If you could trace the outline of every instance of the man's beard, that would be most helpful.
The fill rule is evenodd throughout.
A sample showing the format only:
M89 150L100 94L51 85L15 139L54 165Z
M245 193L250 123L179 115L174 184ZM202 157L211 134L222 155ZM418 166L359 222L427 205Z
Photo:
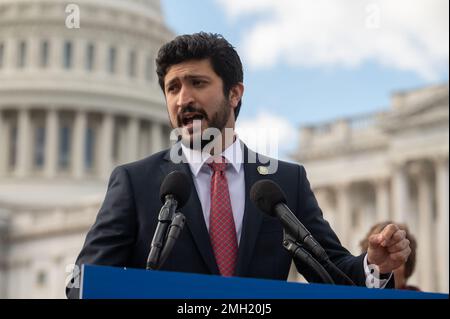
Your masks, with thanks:
M228 101L224 98L214 114L209 118L206 112L202 108L191 105L189 105L182 110L177 116L177 126L175 126L171 123L172 127L179 129L178 133L178 137L184 145L192 149L198 149L202 150L218 136L202 133L209 128L214 128L223 133L231 112L231 106ZM194 128L198 129L188 134L183 127L183 115L186 113L198 113L202 115L202 119L207 123L205 128L194 124ZM202 122L196 119L197 123L201 123Z

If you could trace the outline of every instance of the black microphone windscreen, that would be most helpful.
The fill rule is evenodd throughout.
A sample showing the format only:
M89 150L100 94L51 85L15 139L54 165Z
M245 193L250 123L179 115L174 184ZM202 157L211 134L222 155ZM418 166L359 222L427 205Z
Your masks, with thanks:
M160 190L160 198L163 203L165 202L165 197L170 194L174 196L178 203L178 208L183 207L188 200L190 196L191 190L191 185L188 176L184 172L178 171L173 171L167 175L164 179L161 185Z
M276 183L272 181L267 179L263 179L253 184L250 191L250 198L255 205L264 212L272 216L274 216L273 208L276 204L281 203L286 203L286 197L284 193L280 187Z

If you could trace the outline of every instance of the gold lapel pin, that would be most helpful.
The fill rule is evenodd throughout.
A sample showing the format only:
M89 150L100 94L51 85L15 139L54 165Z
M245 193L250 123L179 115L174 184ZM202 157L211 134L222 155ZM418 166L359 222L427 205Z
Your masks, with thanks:
M269 172L268 173L268 168L265 166L259 166L258 165L257 170L259 173L259 174L263 175L267 175Z

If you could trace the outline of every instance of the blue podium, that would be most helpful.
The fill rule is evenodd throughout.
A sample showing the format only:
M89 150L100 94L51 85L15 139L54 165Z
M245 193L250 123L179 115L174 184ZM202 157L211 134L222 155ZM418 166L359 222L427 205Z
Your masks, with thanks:
M337 286L321 284L307 284L270 280L231 277L233 278L226 278L218 276L160 271L149 271L143 270L101 266L83 265L81 275L80 298L85 299L449 299L448 294L428 293L387 289L370 289L362 287Z

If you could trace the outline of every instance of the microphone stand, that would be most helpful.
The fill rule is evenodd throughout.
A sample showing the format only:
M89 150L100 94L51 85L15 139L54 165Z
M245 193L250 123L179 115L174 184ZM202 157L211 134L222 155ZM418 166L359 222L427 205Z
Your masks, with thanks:
M324 267L305 249L302 245L297 243L293 237L289 235L285 230L284 232L283 245L285 249L291 253L294 259L296 259L304 263L320 277L322 283L329 284L335 284L332 278Z
M172 195L167 195L165 199L165 204L162 206L158 216L158 224L153 237L151 244L151 248L148 257L146 265L146 270L154 270L158 269L158 267L161 251L163 247L167 234L168 229L170 224L171 223L177 207L177 202Z
M180 234L183 229L185 222L185 216L181 212L177 212L174 217L169 227L168 232L164 246L162 250L159 262L158 269L164 264L166 260L173 248Z
M337 276L342 280L342 284L353 286L355 286L355 283L331 261L325 251L304 226L300 223L302 227L298 227L292 237L289 232L289 239L293 242L298 244L300 241L300 246L304 249L312 254L316 258L318 262ZM287 232L285 230L285 237Z

